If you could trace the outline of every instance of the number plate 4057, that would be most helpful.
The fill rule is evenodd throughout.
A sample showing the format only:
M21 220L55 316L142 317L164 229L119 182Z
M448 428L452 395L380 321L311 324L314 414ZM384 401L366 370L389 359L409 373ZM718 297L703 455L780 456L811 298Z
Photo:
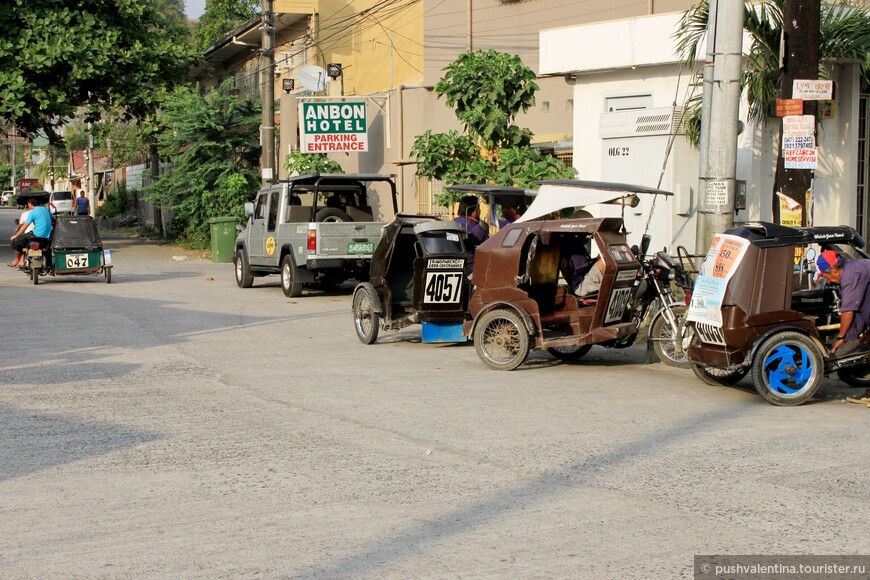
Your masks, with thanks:
M423 299L423 303L454 304L459 303L461 294L462 282L464 274L461 272L427 272Z

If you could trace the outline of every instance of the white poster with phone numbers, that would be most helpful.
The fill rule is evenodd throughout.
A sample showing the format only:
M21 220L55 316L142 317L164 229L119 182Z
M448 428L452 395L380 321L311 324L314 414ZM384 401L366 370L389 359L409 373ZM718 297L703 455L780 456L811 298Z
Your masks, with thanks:
M722 305L728 282L734 274L750 243L747 239L727 234L717 234L713 239L710 247L696 279L687 316L688 321L712 325L721 328L722 324Z

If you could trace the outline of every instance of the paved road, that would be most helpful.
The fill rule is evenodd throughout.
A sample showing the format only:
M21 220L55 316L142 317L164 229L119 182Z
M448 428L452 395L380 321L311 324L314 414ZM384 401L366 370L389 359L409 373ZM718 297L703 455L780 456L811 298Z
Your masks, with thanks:
M256 577L321 578L691 578L692 554L870 553L870 480L867 432L870 409L837 401L845 392L835 380L826 381L823 401L788 410L767 405L748 388L706 387L689 372L642 364L643 348L612 351L596 348L578 365L561 364L541 353L516 372L487 371L471 347L422 345L417 328L386 336L370 347L360 344L352 331L349 294L308 293L297 299L285 299L275 278L257 281L250 291L236 288L229 265L206 262L193 253L132 240L109 239L115 265L112 285L99 278L51 278L36 288L19 272L0 267L0 574L1 578ZM9 232L15 211L0 209L0 232Z

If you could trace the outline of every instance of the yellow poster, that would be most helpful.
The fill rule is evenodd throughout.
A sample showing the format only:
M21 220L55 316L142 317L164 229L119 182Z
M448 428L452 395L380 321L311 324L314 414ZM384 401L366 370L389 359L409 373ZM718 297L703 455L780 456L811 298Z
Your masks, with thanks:
M802 224L802 208L801 204L782 193L778 192L775 194L779 197L780 211L780 225L792 227L800 227Z

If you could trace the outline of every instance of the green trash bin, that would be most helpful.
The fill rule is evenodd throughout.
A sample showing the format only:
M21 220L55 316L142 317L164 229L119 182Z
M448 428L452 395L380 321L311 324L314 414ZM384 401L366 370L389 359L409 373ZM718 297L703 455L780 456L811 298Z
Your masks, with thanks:
M211 249L214 262L225 263L231 262L233 260L235 240L237 236L236 225L238 222L236 217L217 217L209 219L211 240Z

